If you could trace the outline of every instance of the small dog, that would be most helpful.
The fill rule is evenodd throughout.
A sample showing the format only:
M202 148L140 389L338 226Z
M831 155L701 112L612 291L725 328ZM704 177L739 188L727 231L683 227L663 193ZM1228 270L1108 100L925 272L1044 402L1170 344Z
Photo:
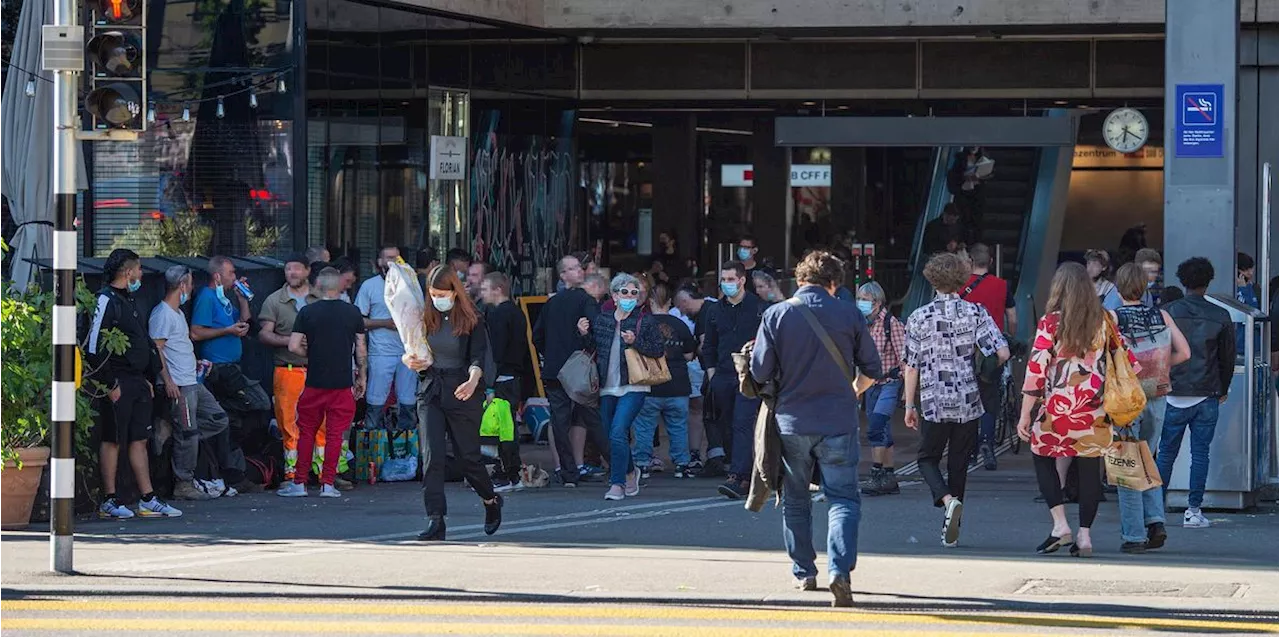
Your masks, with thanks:
M537 488L546 487L549 483L550 478L548 472L533 464L526 464L521 467L520 474L520 482L526 488Z

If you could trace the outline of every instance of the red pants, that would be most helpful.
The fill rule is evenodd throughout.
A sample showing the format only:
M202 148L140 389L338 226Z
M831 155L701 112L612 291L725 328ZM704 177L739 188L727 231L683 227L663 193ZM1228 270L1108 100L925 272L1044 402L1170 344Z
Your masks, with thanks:
M316 436L322 425L327 425L327 440L320 479L321 484L334 485L338 462L343 449L342 443L355 415L356 405L351 388L333 389L320 389L306 386L299 399L297 406L299 437L297 443L298 458L303 460L296 465L294 482L305 485L309 479Z

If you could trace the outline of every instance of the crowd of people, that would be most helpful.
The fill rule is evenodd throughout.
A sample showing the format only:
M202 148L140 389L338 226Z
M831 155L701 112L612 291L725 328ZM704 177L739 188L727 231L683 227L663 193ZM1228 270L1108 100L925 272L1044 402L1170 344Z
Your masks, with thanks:
M903 408L905 425L921 435L916 461L942 519L941 543L952 548L960 542L968 469L973 458L995 470L995 406L1017 319L1008 283L990 273L991 251L975 243L963 254L944 249L929 258L922 272L936 295L902 321L893 314L883 288L873 281L847 290L845 263L827 251L810 251L795 268L796 292L784 294L777 274L760 266L755 239L743 237L734 260L719 265L715 293L645 273L605 275L583 255L566 255L556 263L559 284L529 327L511 298L511 280L461 251L419 254L415 264L426 302L422 318L432 359L407 354L384 298L388 270L401 254L391 245L377 253L377 273L355 289L355 268L319 249L285 259L284 284L251 313L252 292L225 256L209 259L209 285L197 293L185 265L165 271L166 296L145 320L136 303L142 270L137 254L118 249L109 256L86 348L106 395L98 399L104 518L130 518L136 514L117 499L116 469L123 444L140 493L137 516L177 517L182 512L156 495L149 449L159 418L171 423L173 496L190 500L226 497L278 481L277 495L336 497L353 485L344 476L350 428L418 432L427 542L446 539L446 473L458 473L484 504L486 534L502 525L503 494L523 488L519 443L507 438L493 463L482 452L482 420L493 397L503 398L516 421L529 359L525 330L531 334L548 403L555 481L564 488L599 482L608 501L637 497L652 474L668 468L657 453L660 427L665 430L673 477L718 479L717 492L757 509L770 491L779 493L784 511L785 541L798 588L817 588L812 535L812 484L828 504L829 588L838 606L850 605L861 497L901 494L894 467L892 418ZM1238 343L1228 314L1203 298L1214 272L1207 259L1191 258L1176 269L1186 297L1174 302L1157 252L1141 250L1111 278L1108 255L1096 252L1058 269L1028 357L1017 434L1030 443L1039 487L1053 527L1036 551L1092 555L1091 528L1103 490L1102 461L1116 435L1148 443L1166 485L1186 431L1191 430L1191 485L1185 527L1209 526L1201 508L1218 406L1228 392ZM1166 543L1161 490L1119 489L1124 551L1141 553ZM1148 399L1138 419L1118 427L1103 408L1109 355L1130 356ZM275 364L270 393L244 375L239 362L253 321ZM872 475L859 481L860 413L866 413ZM273 482L256 458L278 438L281 476ZM123 353L107 353L101 334L118 327L128 341ZM1069 527L1063 505L1072 497L1081 504L1078 528ZM195 294L189 322L182 312Z

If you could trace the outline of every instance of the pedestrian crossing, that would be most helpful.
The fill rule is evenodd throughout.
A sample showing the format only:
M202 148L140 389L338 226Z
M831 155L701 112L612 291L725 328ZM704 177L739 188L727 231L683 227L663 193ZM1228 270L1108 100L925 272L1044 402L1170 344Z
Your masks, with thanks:
M855 609L753 607L610 602L542 603L353 600L332 598L284 599L274 601L188 598L178 599L45 599L0 600L0 628L6 634L87 634L106 631L224 635L309 634L376 635L488 635L649 637L695 633L699 637L758 637L899 635L956 637L990 635L1189 634L1276 634L1276 623L1251 619L1205 619L947 611L929 612L871 612Z

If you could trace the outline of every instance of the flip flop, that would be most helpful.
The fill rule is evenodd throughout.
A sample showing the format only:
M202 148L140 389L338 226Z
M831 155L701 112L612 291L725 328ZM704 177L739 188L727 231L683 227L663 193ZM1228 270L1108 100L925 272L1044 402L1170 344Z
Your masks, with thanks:
M1074 551L1073 535L1069 533L1062 536L1050 536L1036 548L1036 554L1048 554L1053 553L1064 547L1073 547L1072 550Z

